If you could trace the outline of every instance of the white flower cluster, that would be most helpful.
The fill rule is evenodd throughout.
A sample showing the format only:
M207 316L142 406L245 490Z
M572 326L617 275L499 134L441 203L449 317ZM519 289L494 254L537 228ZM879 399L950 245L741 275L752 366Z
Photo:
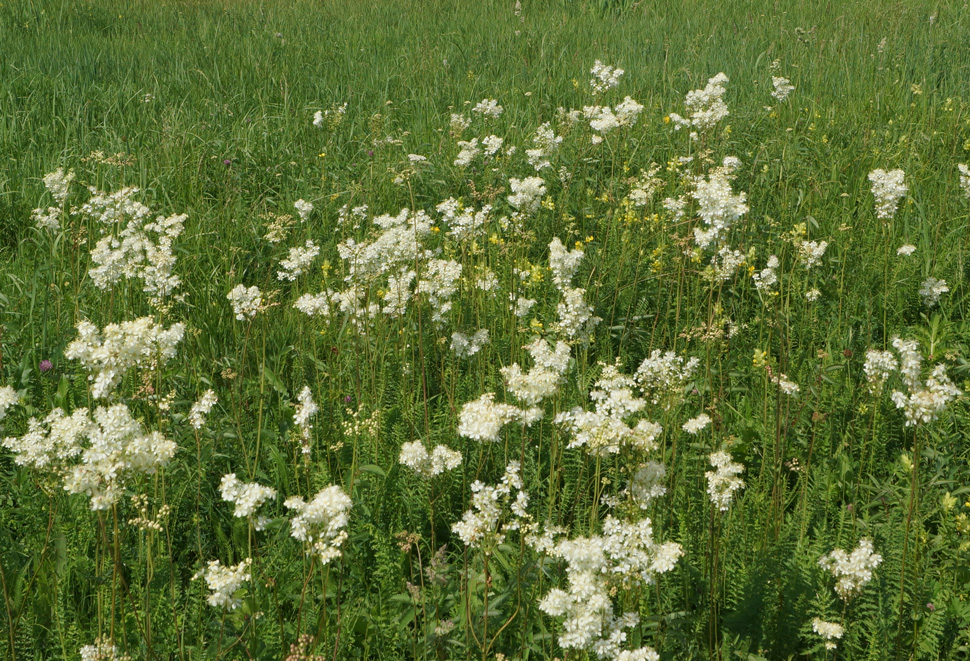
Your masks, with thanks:
M705 88L689 92L685 99L685 106L690 118L684 118L674 113L670 113L670 119L673 123L675 129L686 128L692 128L702 133L711 128L719 121L730 114L723 98L726 91L724 86L729 80L725 74L720 73L709 79Z
M595 60L594 65L590 71L593 77L590 81L593 95L602 94L608 90L618 86L620 77L624 74L624 70L603 64L600 60Z
M313 204L302 199L299 199L293 204L300 218L301 223L305 222L314 208Z
M32 218L40 229L56 230L60 228L60 219L64 212L63 207L69 193L69 187L75 176L72 170L65 174L62 168L58 168L55 172L49 173L42 178L46 188L59 206L51 206L46 209L33 209Z
M590 127L600 135L593 136L592 141L595 145L603 141L602 136L615 129L634 126L644 107L627 95L623 101L614 108L607 106L588 106L583 108L583 115L589 122Z
M898 207L899 200L908 192L908 188L904 182L904 171L900 169L889 171L877 169L869 173L868 178L872 184L872 193L875 199L875 205L876 216L881 219L892 219Z
M307 240L304 248L296 247L290 249L288 257L282 260L280 264L283 270L277 272L277 279L282 280L294 281L301 275L307 271L314 260L319 254L320 248L310 240Z
M473 107L472 111L480 114L487 119L496 119L503 113L503 107L498 104L497 100L493 99L484 99Z
M970 198L970 168L965 164L958 164L958 168L960 176L960 185L967 197Z
M528 215L532 215L538 210L541 199L545 195L547 191L544 180L539 177L528 177L522 180L515 178L509 178L509 184L512 194L508 198L510 205L516 209Z
M257 483L245 483L238 479L234 472L223 476L220 485L220 492L223 500L235 505L233 515L238 518L249 518L253 516L261 505L267 501L276 497L277 491L270 487L263 486ZM266 519L260 517L256 524L256 529L260 530L265 527Z
M537 128L536 132L533 137L533 142L536 146L535 148L526 150L527 162L538 172L545 168L552 167L549 159L558 149L563 140L562 136L556 136L548 121Z
M828 242L824 241L820 242L812 241L800 241L797 245L798 254L805 269L808 270L819 264L828 246Z
M866 359L863 368L870 390L877 393L880 392L883 385L888 378L898 367L898 363L896 359L890 351L868 350L866 354Z
M3 420L6 416L8 409L18 404L20 400L18 393L11 386L0 387L0 420Z
M485 205L480 211L476 211L472 208L465 209L459 201L450 198L437 205L436 210L441 214L443 219L450 227L449 234L459 241L470 240L481 234L483 228L487 222L492 209L491 205Z
M534 406L544 399L554 395L563 379L570 360L570 346L560 340L553 349L545 339L538 338L525 347L533 358L534 366L526 374L516 362L500 370L505 380L506 388L518 399L527 405Z
M780 373L777 375L773 375L770 379L772 383L777 384L782 394L790 396L796 395L801 390L797 383L790 381L785 374Z
M388 214L375 217L372 222L379 230L374 240L358 243L353 239L348 239L337 245L339 255L346 263L347 275L345 280L348 284L373 282L379 276L398 271L403 267L413 266L416 260L431 256L421 247L421 240L432 232L432 221L424 211L413 212L405 208L400 211L396 217Z
M65 174L63 168L59 168L55 171L47 174L43 177L43 181L46 188L58 204L63 205L68 195L70 185L75 178L74 172L70 171Z
M709 268L706 274L712 281L719 282L725 282L731 279L734 275L739 267L745 262L746 256L743 252L731 249L730 247L725 245L712 257Z
M568 252L556 236L549 244L550 254L550 266L553 276L553 284L559 291L562 297L557 306L558 322L553 329L563 333L568 339L586 342L601 319L593 315L593 311L584 298L586 291L582 288L574 288L569 284L585 254L580 248Z
M770 292L772 287L778 282L778 276L776 270L781 265L776 255L771 255L767 261L766 268L759 272L752 274L752 279L754 280L756 289L760 291Z
M653 350L649 356L644 359L634 374L634 378L647 400L653 405L662 404L664 409L668 410L680 403L684 391L689 384L700 362L695 356L686 361L671 351Z
M859 593L872 578L872 572L882 561L882 556L875 553L872 541L866 537L859 541L859 546L848 555L844 550L837 549L822 557L819 561L821 567L830 571L836 579L835 590L844 601L848 601Z
M557 307L558 323L555 328L563 333L567 338L586 342L601 318L594 315L592 309L584 299L585 289L579 288L567 288L562 291L562 298Z
M284 502L284 506L295 511L291 524L291 537L308 544L308 553L316 553L324 566L340 556L340 547L347 538L346 527L349 521L349 511L353 502L338 485L331 485L318 493L309 503L298 496L291 497Z
M909 244L904 244L897 249L897 256L909 256L913 254L917 249L915 245Z
M469 141L458 141L459 153L453 163L456 167L464 168L471 164L481 151L478 138L474 138Z
M143 281L143 291L151 295L150 303L156 305L180 285L180 277L172 273L176 260L173 250L173 241L182 234L187 214L160 216L149 222L150 209L130 198L139 191L132 186L110 194L105 194L91 187L92 197L77 212L104 225L113 225L120 229L118 235L104 233L91 252L91 259L97 265L88 272L96 287L107 290L123 277L127 279L137 278Z
M720 451L711 454L709 458L710 464L717 470L706 472L708 487L707 491L713 504L722 512L727 512L736 491L744 487L744 482L738 477L744 470L744 465L733 463L730 453Z
M550 255L549 264L555 286L560 289L569 286L572 279L585 254L581 247L568 252L559 238L555 236L549 244Z
M645 170L632 182L628 197L635 207L643 207L652 199L656 191L663 186L663 181L655 176L659 171L659 166L652 164L649 168Z
M481 349L489 343L489 334L488 329L480 329L470 336L465 335L459 332L454 332L451 337L451 348L459 358L468 358L478 353Z
M444 324L445 316L452 308L451 297L457 292L462 272L462 265L458 262L453 260L431 259L427 264L423 273L425 277L419 280L415 292L426 294L432 309L432 321L436 324Z
M464 405L459 415L458 434L463 437L483 442L497 442L502 428L507 424L515 421L525 426L530 426L542 417L542 410L538 408L522 409L512 405L494 402L494 393L485 393L478 399Z
M106 325L102 333L93 323L83 321L78 324L78 338L70 343L65 350L65 357L79 360L88 373L88 380L92 382L91 393L96 400L108 397L130 368L148 366L153 369L173 358L178 345L184 337L185 326L178 322L167 329L155 323L151 317L143 317L132 321Z
M453 524L452 530L468 547L481 549L484 553L489 554L504 541L506 532L519 529L524 521L529 519L526 510L529 500L528 492L524 491L518 462L512 461L507 466L504 476L497 486L488 486L477 480L470 485L471 493L471 508L464 513L462 520ZM513 500L512 493L513 489L518 492Z
M214 405L218 402L218 398L212 389L208 389L199 400L194 403L190 410L188 418L191 425L194 429L199 430L203 428L205 424L206 418Z
M897 338L891 342L900 355L900 370L903 381L909 391L908 395L900 391L892 391L891 398L896 407L903 410L906 418L906 426L929 423L935 421L950 402L963 393L955 386L946 373L945 365L939 364L935 366L924 384L920 378L922 360L916 341Z
M828 622L816 617L812 623L813 630L816 634L820 635L825 642L825 649L832 650L836 648L837 644L832 641L841 639L844 633L844 629L839 623Z
M402 445L398 461L412 470L421 477L427 479L438 475L456 468L461 464L462 456L460 452L451 449L444 445L438 445L429 453L419 440Z
M486 157L490 157L496 154L502 147L504 143L504 139L493 134L483 138L481 143L486 156Z
M310 423L310 418L317 414L320 409L313 399L311 390L308 386L304 386L298 396L298 402L295 409L294 416L294 424L300 429L302 442L302 451L306 456L310 451L310 437L312 426Z
M663 496L667 491L664 481L666 474L666 468L662 463L651 461L641 465L630 482L629 491L635 503L642 509L647 509L653 499Z
M93 645L88 645L82 646L79 650L81 661L130 661L130 656L124 655L120 655L117 647L111 643L107 637L99 637Z
M628 446L640 452L649 452L657 448L657 439L663 431L661 425L645 420L639 420L633 428L624 421L645 407L647 401L633 396L634 379L621 373L617 365L606 365L589 396L595 404L593 412L577 407L556 416L555 422L564 426L573 436L567 447L571 448L582 447L593 456L605 456L618 453L623 446Z
M254 286L247 288L243 285L239 284L228 293L227 298L230 302L236 319L240 321L253 318L262 308L263 300L263 296L258 287Z
M234 566L223 566L219 560L210 561L205 569L196 574L194 578L203 578L211 592L207 599L208 604L215 608L226 608L233 610L239 607L243 601L235 595L244 583L251 580L250 566L252 562L250 557Z
M82 451L81 440L90 432L91 424L87 409L77 409L70 417L60 408L54 408L42 422L33 417L29 419L27 433L20 438L8 437L3 440L3 446L15 454L15 464L26 465L38 469L53 469L48 472L54 473L70 459L78 455Z
M689 420L682 426L682 430L692 435L696 435L708 426L712 421L709 415L703 413Z
M795 88L786 77L777 77L773 76L772 79L773 90L771 95L780 102L784 101Z
M706 228L694 227L694 239L697 246L704 249L712 243L722 241L727 231L750 209L745 202L747 196L743 191L735 195L731 186L734 172L740 164L739 160L729 157L724 159L723 165L711 170L706 177L700 176L692 179L692 190L690 194L698 203L698 215Z
M129 478L139 474L152 474L173 457L177 447L174 442L164 439L159 432L146 433L141 423L132 416L126 405L118 404L107 408L98 406L91 417L87 408L77 409L70 417L57 407L41 422L34 418L29 419L27 433L20 438L8 437L1 444L14 453L16 463L64 476L64 489L70 493L91 496L91 510L107 510L118 501ZM70 460L80 455L81 464L69 466Z
M949 292L949 288L945 280L928 277L922 284L919 293L923 300L923 304L928 308L933 308L938 304L942 294Z
M646 518L636 522L625 522L607 516L602 535L562 540L548 548L549 554L566 562L567 589L552 588L540 601L538 608L549 615L564 618L559 643L564 649L588 650L601 659L657 659L656 653L648 648L630 651L621 650L627 638L625 631L638 623L638 616L634 612L615 616L612 597L620 588L629 589L652 584L658 575L672 570L684 550L676 543L660 544L654 541L651 520Z

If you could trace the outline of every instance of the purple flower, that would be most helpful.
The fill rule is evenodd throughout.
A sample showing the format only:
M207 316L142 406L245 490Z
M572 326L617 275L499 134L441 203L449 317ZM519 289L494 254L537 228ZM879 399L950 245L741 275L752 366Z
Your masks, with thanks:
M42 372L48 372L53 369L53 365L50 360L44 359L39 364L39 370Z
M350 395L346 395L344 399L345 404L350 404L352 400L352 396Z
M926 605L926 608L930 611L932 612L935 611L935 607L933 603L932 602L928 602Z
M367 154L372 157L374 154L373 150L368 150Z
M225 159L223 162L225 166L230 166L232 161L229 159Z

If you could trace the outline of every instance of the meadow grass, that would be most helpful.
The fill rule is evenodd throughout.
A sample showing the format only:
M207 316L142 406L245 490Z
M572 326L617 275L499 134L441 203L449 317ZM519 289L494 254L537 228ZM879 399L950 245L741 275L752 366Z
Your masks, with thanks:
M146 316L187 329L174 360L127 371L108 404L125 403L144 427L178 443L176 456L156 473L130 476L116 505L92 512L90 499L64 491L64 473L22 465L8 448L0 450L0 567L4 659L71 658L100 638L135 659L296 658L597 658L593 649L565 649L563 618L539 607L551 590L569 584L564 558L537 551L517 529L469 546L456 530L478 482L494 486L517 460L532 521L594 546L608 520L652 521L654 537L684 550L672 571L610 583L612 609L639 615L622 647L655 649L661 658L966 658L970 644L970 458L963 396L934 421L910 426L889 393L907 390L898 374L874 394L862 372L868 349L893 350L893 338L915 339L928 367L941 362L959 389L968 390L966 292L970 205L956 165L970 161L970 17L961 3L565 2L384 2L1 2L0 17L0 378L20 399L0 421L4 438L22 438L32 417L99 406L82 365L65 357L83 319L100 328ZM345 311L314 319L292 308L299 295L346 288L338 242L374 240L372 216L424 209L433 225L420 244L464 269L444 325L435 324L427 297L408 290L408 311L361 321ZM174 247L179 295L154 306L135 279L100 290L89 275L92 248L106 228L85 215L66 215L59 231L36 228L31 210L52 204L41 178L58 167L77 173L67 207L88 201L87 184L108 192L132 185L154 214L189 214ZM586 253L572 281L602 320L588 338L572 337L569 364L533 426L507 425L495 444L459 435L462 409L485 393L519 406L500 368L533 363L525 347L535 338L565 339L548 245L555 238ZM571 445L577 434L554 416L594 405L605 364L631 376L654 349L698 359L698 369L663 402L645 402L640 417L663 425L654 451L628 447L601 457ZM730 184L751 207L723 238L745 261L724 281L710 279L711 250L694 246L697 206L688 177L708 174L729 155L742 161ZM311 498L329 485L338 485L353 502L340 556L326 564L291 536L289 496ZM858 596L841 600L819 558L869 538L882 561ZM694 142L669 117L684 110L684 95L725 72L729 115ZM636 123L592 145L589 121L560 122L556 109L620 103L627 94L644 106ZM223 500L219 483L228 472L275 489L264 531ZM237 608L213 607L201 573L212 559L234 565L253 559ZM400 463L402 446L417 440L462 451L461 467L426 481ZM709 455L720 449L744 466L744 486L723 514L708 499ZM478 235L457 241L434 207L448 198L495 209ZM875 216L870 171L903 169L909 190L888 222ZM548 189L537 212L509 225L511 178L542 176ZM665 464L666 494L640 509L628 486L647 459ZM519 151L457 168L458 142L491 134ZM549 168L535 173L523 156L544 121L565 139ZM321 256L293 282L278 279L281 259L311 239ZM264 307L255 317L236 320L226 295L239 284L260 287ZM625 69L618 88L594 99L588 81L595 60ZM491 341L467 359L452 350L452 333L488 329ZM632 181L654 165L661 187L643 208L631 203ZM320 408L307 431L294 422L294 404L305 385ZM189 424L190 407L210 387L220 398L201 430ZM813 617L845 626L834 652L812 628ZM798 246L809 240L829 242L820 264L806 270ZM945 280L949 290L933 308L918 293L928 276ZM758 290L753 278L777 255L779 284ZM505 112L489 122L471 110L481 99L497 99ZM383 276L368 283L365 300L378 303L395 286ZM538 301L521 319L509 310L509 291ZM784 102L772 98L772 76L786 76L796 88ZM366 223L338 222L341 207L368 207ZM264 238L282 216L291 216L282 243ZM695 436L681 426L703 412L713 421ZM680 195L688 204L682 219L661 203ZM458 137L448 124L453 112L473 121ZM303 224L292 206L299 198L315 205ZM500 285L496 295L475 285L489 271ZM796 395L783 394L778 374L800 386ZM430 264L424 255L411 266L420 279ZM503 501L502 524L518 520Z

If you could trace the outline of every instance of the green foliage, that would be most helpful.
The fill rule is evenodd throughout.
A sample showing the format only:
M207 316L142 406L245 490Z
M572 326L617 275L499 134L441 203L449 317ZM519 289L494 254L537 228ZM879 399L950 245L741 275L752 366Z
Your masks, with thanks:
M671 572L611 595L617 612L638 613L626 647L651 646L664 658L830 658L812 618L843 624L840 659L965 659L970 647L970 453L964 438L967 399L958 397L935 423L911 427L890 399L900 377L873 393L862 371L868 349L890 349L894 338L916 339L927 364L941 363L962 391L970 384L967 290L970 207L956 165L970 160L967 14L960 7L927 3L803 3L778 13L757 2L530 1L349 3L305 1L151 2L17 0L0 4L0 380L21 398L0 420L3 437L22 437L30 419L97 406L84 367L64 355L82 319L103 326L146 316L188 328L174 360L156 370L128 370L111 402L125 402L142 425L179 445L174 459L157 472L130 479L115 508L93 512L86 497L65 492L62 473L19 465L11 451L0 449L0 659L73 659L101 636L135 659L298 658L291 645L326 659L562 658L563 622L538 608L542 598L567 584L566 563L533 550L526 530L511 530L488 551L465 545L453 529L480 484L496 485L510 461L519 461L533 523L565 527L569 538L601 534L606 516L651 517L656 540L678 542L685 552ZM320 320L291 308L301 294L346 287L337 243L373 239L371 227L337 222L343 207L367 206L371 216L423 208L435 225L425 244L437 257L462 263L462 279L444 324L434 323L428 299L416 298L402 316L380 314L362 326L343 311ZM154 214L188 213L185 232L174 242L180 297L153 307L135 279L98 290L88 274L101 225L69 213L59 231L37 228L31 210L53 204L40 179L60 166L78 176L66 207L87 202L86 185L110 192L131 185ZM574 341L565 379L533 427L507 426L496 444L459 436L459 412L485 392L514 404L499 368L532 363L524 347L538 334L555 340L560 297L547 266L552 238L586 252L574 282L602 320L588 343ZM669 402L648 403L640 417L663 425L657 451L590 456L553 417L578 406L588 409L604 366L619 360L628 375L656 349L699 359L698 369ZM712 278L711 252L694 247L697 205L687 185L728 156L742 160L732 184L751 208L725 237L745 260L726 280ZM287 497L313 495L335 483L354 501L341 557L325 565L292 536ZM551 168L539 172L549 190L534 217L508 224L510 179L537 175L522 156L545 121L564 139ZM727 74L729 116L695 142L671 127L670 112L684 113L684 95L721 71ZM843 603L818 559L835 549L851 550L868 537L883 559L862 593ZM637 123L592 142L587 120L560 122L556 109L620 103L626 94L645 105ZM233 514L218 485L226 473L274 488L265 528ZM745 467L745 486L725 514L713 509L707 495L708 456L722 448ZM213 608L201 573L212 559L233 566L249 557L254 562L236 608ZM461 468L426 480L400 463L401 447L415 441L462 451ZM909 191L891 222L874 216L869 171L903 168ZM480 236L456 241L434 207L451 196L469 208L495 208ZM628 484L646 459L664 462L666 494L641 511L629 497ZM457 142L493 133L519 151L460 169ZM281 258L309 239L321 247L320 258L292 283L277 278ZM264 292L264 310L253 320L236 321L225 295L241 282ZM595 59L625 69L618 89L593 98L587 83ZM491 341L468 359L451 350L452 334L485 328ZM294 404L306 385L319 406L308 441L294 418ZM210 387L220 398L201 431L188 424L192 404ZM642 208L629 196L635 178L652 171L659 189ZM830 242L818 267L804 269L797 245L807 240ZM925 307L919 289L931 275L950 286L937 307ZM774 294L753 285L772 254L780 261ZM470 109L481 99L498 99L505 112L487 123ZM772 75L789 77L796 89L784 102L771 98ZM509 310L511 291L537 303L521 320ZM474 125L459 136L449 130L450 113L465 113ZM703 412L713 423L695 436L681 426ZM687 214L679 219L661 200L684 195ZM315 209L302 224L292 208L297 199L311 200ZM475 285L487 268L500 283L496 294ZM387 280L369 286L366 301L381 302ZM781 392L780 373L800 387L794 397Z

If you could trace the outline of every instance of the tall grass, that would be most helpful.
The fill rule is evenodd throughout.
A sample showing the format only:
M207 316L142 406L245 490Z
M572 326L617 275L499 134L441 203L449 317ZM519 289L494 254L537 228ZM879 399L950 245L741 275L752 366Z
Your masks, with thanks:
M665 463L667 493L647 509L658 539L679 542L686 554L657 583L616 594L617 609L640 614L627 647L652 646L664 658L963 658L970 643L967 411L962 397L935 423L910 428L888 394L869 391L862 369L867 349L890 349L893 337L916 338L928 363L944 362L959 388L968 390L966 295L969 201L960 186L957 164L970 160L968 12L954 3L566 2L434 2L2 2L0 16L0 384L12 385L23 401L0 422L4 436L22 436L29 418L94 406L82 366L63 357L81 319L103 326L149 315L188 326L177 358L144 382L132 371L119 390L144 424L178 443L179 451L164 471L136 479L115 509L93 513L86 498L66 493L54 475L16 465L12 453L0 450L0 566L4 597L2 658L73 658L102 635L133 658L284 658L296 643L324 658L561 658L562 621L539 610L539 599L566 582L563 564L534 552L515 531L489 553L466 547L451 528L469 506L472 483L497 484L510 461L520 461L531 516L578 536L598 535L610 511L602 496L620 498L643 457L629 452L599 459L567 446L572 438L552 416L589 403L603 364L620 359L628 375L656 348L701 360L680 405L647 409L665 430L651 458ZM446 327L433 324L426 304L357 329L346 316L312 320L290 307L299 294L340 287L345 270L335 246L354 232L336 221L340 207L367 205L373 215L434 207L448 197L510 214L508 177L532 176L520 154L558 109L592 105L588 81L594 59L626 69L612 104L629 95L646 106L636 126L592 147L585 122L569 132L553 165L570 171L567 183L545 169L548 202L516 233L493 222L475 242L448 240L443 223L426 244L463 264L465 279ZM58 167L75 170L78 182L108 191L134 185L153 212L190 214L176 250L184 300L159 313L133 283L99 291L86 275L100 228L87 219L56 233L34 228L31 209L50 204L40 177ZM588 344L574 343L570 367L542 422L526 429L510 426L496 445L458 437L461 407L489 391L508 402L500 367L531 361L523 347L537 333L553 338L559 295L550 283L547 247L554 236L587 252L575 281L602 320ZM709 257L690 254L692 215L677 221L659 201L683 189L682 172L701 174L730 154L742 160L733 189L746 192L750 210L730 232L730 244L748 255L741 272L721 284L702 277ZM313 495L329 484L339 484L354 502L342 558L322 566L292 538L282 498ZM459 170L448 116L494 97L506 110L494 123L473 125L460 139L497 134L520 153ZM688 93L722 70L728 77L729 117L700 145L667 123ZM818 558L871 537L884 560L862 593L844 605ZM227 472L277 489L266 531L233 516L218 486ZM252 557L252 575L236 610L212 608L197 573L216 557L226 566ZM727 514L716 512L705 493L709 453L724 447L745 467L745 486ZM462 450L461 468L425 482L398 463L402 444L417 440ZM910 189L891 223L875 218L867 173L876 168L903 168ZM310 238L321 246L321 259L293 284L278 281L279 259ZM292 406L306 384L319 405L309 457L301 454ZM268 308L251 320L235 321L225 295L240 282L266 292ZM280 245L265 241L266 228L302 197L316 208ZM655 164L664 187L643 210L628 204L629 180ZM467 360L450 351L451 333L488 328L492 342ZM782 262L776 298L755 290L747 268L761 270L773 253ZM830 242L821 265L808 272L796 260L793 237ZM221 398L203 431L186 424L190 406L209 387ZM945 279L950 289L937 308L925 308L917 291L928 276ZM835 653L812 630L813 617L845 624ZM539 302L521 321L508 310L511 287ZM474 287L472 277L487 266L501 283L496 298ZM796 89L784 103L770 97L772 74L789 77ZM681 431L682 423L705 411L714 422L695 437ZM782 373L800 386L798 396L784 396L770 377ZM135 517L158 518L160 530L127 523ZM347 108L313 127L313 113ZM411 166L407 154L426 155L428 165ZM917 246L912 258L895 254L906 243Z

